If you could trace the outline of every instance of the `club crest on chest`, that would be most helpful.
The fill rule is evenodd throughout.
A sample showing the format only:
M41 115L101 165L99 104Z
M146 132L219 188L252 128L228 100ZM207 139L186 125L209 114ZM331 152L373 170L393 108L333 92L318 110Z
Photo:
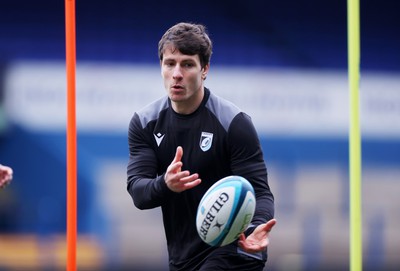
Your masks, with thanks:
M208 151L211 147L212 146L213 134L211 133L206 132L202 132L200 139L199 145L202 151L204 152Z

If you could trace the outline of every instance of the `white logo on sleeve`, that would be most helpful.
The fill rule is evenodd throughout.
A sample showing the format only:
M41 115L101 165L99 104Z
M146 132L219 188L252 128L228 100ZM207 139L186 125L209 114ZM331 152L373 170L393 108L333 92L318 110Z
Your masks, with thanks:
M209 150L211 148L212 144L213 134L211 133L206 132L202 132L199 145L200 145L201 150L205 152Z
M158 134L154 134L154 137L156 141L158 147L159 146L160 146L161 143L165 135L166 134L156 133Z

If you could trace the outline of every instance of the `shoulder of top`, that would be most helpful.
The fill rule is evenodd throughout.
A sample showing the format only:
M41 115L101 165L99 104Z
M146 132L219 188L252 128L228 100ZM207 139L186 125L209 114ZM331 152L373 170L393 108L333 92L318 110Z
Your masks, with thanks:
M165 110L169 107L168 98L165 96L145 106L145 107L138 111L136 113L140 121L142 126L144 127L151 121L157 119L161 111Z
M213 113L220 122L225 129L227 131L232 121L238 114L242 112L240 108L233 103L210 92L210 96L205 106L209 110Z

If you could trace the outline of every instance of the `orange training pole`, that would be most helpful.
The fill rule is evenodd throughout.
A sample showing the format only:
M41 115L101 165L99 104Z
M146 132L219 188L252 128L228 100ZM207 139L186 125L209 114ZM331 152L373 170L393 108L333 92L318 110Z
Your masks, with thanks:
M66 34L66 62L67 84L67 125L66 130L67 144L67 220L66 231L67 253L67 271L76 271L76 255L77 233L77 156L76 121L75 91L76 85L75 75L76 69L76 49L75 26L75 0L65 0L65 12Z

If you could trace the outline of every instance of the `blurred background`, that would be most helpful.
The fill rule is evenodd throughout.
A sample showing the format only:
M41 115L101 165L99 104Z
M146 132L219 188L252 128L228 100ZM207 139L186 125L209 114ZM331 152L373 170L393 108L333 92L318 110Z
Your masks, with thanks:
M347 66L347 18L346 1L289 1L184 1L76 0L78 162L78 270L167 270L168 263L164 233L159 209L140 211L135 208L126 190L126 168L128 157L127 132L130 119L134 112L164 94L157 54L157 44L162 34L172 25L181 21L205 23L215 46L206 84L212 91L234 102L252 116L260 137L269 173L269 181L275 195L277 225L273 232L266 271L319 270L349 270L349 215L348 138L349 114ZM11 166L15 172L12 184L0 191L0 270L65 270L66 190L66 94L64 0L14 0L0 3L0 163ZM393 0L381 1L363 0L361 4L361 67L360 90L362 139L363 251L364 270L400 270L400 47L400 2Z

